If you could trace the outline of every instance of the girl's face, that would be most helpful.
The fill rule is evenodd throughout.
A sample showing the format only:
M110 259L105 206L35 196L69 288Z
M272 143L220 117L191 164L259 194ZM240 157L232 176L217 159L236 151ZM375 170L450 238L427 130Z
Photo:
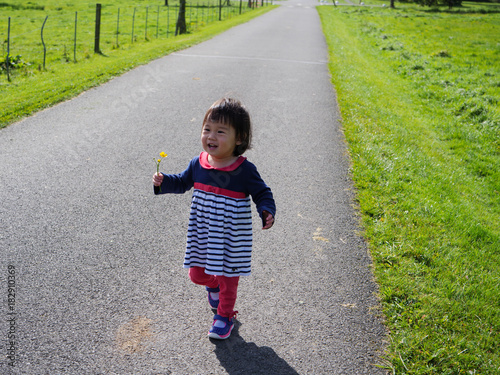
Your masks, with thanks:
M236 133L234 128L230 125L218 122L213 122L209 120L203 125L201 135L202 148L212 157L212 160L219 162L223 162L235 158L233 154L235 147L242 143L236 139Z

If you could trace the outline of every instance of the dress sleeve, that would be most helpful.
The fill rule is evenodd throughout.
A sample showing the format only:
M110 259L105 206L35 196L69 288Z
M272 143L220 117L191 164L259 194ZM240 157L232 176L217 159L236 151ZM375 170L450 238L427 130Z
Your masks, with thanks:
M276 211L276 207L272 192L270 188L266 184L261 177L256 168L253 164L249 163L250 165L247 175L248 179L247 185L252 199L256 205L259 215L262 219L262 212L267 211L271 213L275 218Z
M190 163L186 170L181 173L177 174L166 174L162 173L164 177L161 186L162 187L154 186L154 195L169 193L182 194L189 190L193 187L194 183L193 178L193 169L195 157Z

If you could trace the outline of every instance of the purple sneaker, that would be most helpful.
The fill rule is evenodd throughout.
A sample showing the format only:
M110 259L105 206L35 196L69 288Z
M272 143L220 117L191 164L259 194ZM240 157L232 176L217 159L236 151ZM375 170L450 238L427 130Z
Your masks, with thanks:
M223 317L219 315L215 315L214 320L212 326L209 331L208 336L209 338L218 339L226 339L230 336L231 332L234 327L233 319L227 317Z
M219 304L219 300L216 300L212 299L211 294L212 293L217 293L221 290L220 289L219 287L215 288L212 288L206 287L206 289L208 293L208 300L211 308L215 310L217 310Z

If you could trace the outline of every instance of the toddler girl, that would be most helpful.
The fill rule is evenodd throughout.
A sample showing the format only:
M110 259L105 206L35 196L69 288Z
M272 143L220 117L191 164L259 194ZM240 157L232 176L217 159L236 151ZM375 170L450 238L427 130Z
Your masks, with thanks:
M263 224L263 229L268 229L272 227L276 210L275 204L271 190L263 181L254 165L241 155L250 147L251 137L251 124L249 114L239 101L228 98L223 98L214 103L205 114L201 134L201 141L204 152L192 159L185 171L179 174L154 174L153 181L155 194L174 193L184 193L194 187L189 220L184 268L189 268L189 277L195 283L206 287L210 307L217 311L208 334L210 338L221 339L228 338L234 326L235 306L239 277L249 275L251 271L252 231L252 218L250 196L255 203Z

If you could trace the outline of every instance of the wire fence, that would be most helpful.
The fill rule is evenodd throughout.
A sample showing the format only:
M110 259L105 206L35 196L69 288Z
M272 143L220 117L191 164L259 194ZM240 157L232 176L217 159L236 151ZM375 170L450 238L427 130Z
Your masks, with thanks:
M36 69L43 71L56 62L76 62L90 58L95 52L104 53L111 50L133 48L134 43L143 43L153 39L170 38L176 36L176 26L179 10L179 4L164 6L131 6L113 7L96 4L95 8L71 13L41 14L37 11L32 18L21 15L9 16L0 23L0 35L2 42L2 54L0 58L0 72L10 81L14 72L18 73ZM199 27L230 18L252 10L256 7L270 5L272 0L232 0L225 3L203 2L186 4L185 15L187 33L195 32ZM97 7L101 8L98 20Z

